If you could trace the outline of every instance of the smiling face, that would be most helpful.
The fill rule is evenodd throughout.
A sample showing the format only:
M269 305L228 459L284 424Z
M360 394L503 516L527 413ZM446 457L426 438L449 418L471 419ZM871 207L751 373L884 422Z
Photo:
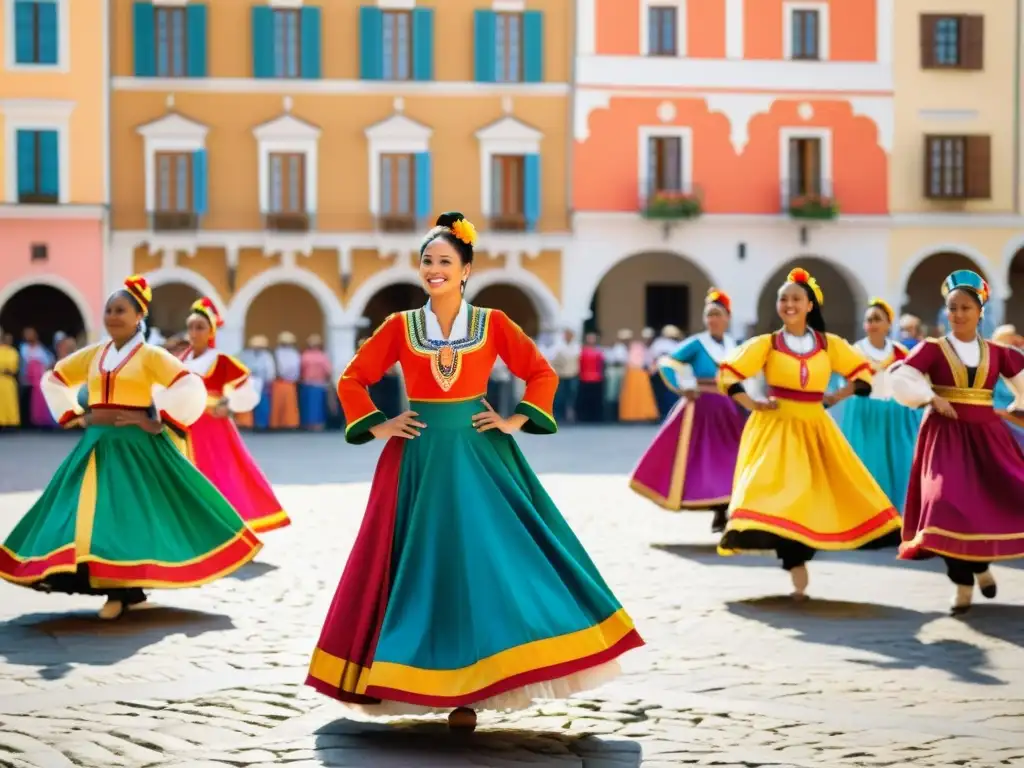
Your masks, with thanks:
M107 332L117 345L132 338L138 331L143 315L135 304L125 295L117 293L110 298L105 306L104 317L104 325Z
M952 331L955 335L970 338L976 333L982 312L980 304L976 296L972 293L964 289L956 289L948 294L946 298L947 317Z
M705 326L710 334L716 338L721 338L725 333L729 324L729 316L725 309L719 305L714 303L710 303L705 307L704 314L704 318Z
M469 278L471 265L462 263L460 256L453 246L443 238L438 237L428 244L422 254L419 267L419 275L424 289L431 298L445 296L452 292L461 293L461 283Z
M786 326L798 325L806 320L808 313L813 309L813 304L804 288L794 283L788 283L779 290L777 301L777 313Z
M867 336L872 339L876 339L883 338L889 334L891 325L887 313L879 307L875 306L868 308L865 313L863 324L863 328Z
M188 317L186 326L189 342L195 351L204 351L208 348L212 330L208 319L204 316L198 313L193 313Z

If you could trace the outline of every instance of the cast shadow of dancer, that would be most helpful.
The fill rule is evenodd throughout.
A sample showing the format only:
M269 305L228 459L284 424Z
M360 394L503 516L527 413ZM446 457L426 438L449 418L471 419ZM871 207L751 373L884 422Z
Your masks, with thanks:
M233 573L228 575L226 578L247 582L257 579L273 572L279 570L279 566L262 561L252 560Z
M97 618L95 612L27 614L0 626L0 659L13 666L40 667L36 676L48 680L57 680L68 674L75 665L110 666L129 658L143 649L172 635L194 638L209 632L232 630L235 626L229 616L153 605L144 609L129 611L116 621L106 622Z
M932 643L923 643L916 636L923 626L938 618L948 618L948 613L925 613L893 606L814 599L797 603L787 596L776 596L730 602L725 605L735 615L767 625L776 629L795 630L803 641L823 645L842 646L888 658L881 660L859 659L850 661L884 670L912 670L924 668L944 671L964 682L985 685L1005 685L1006 682L983 671L988 664L987 652L982 648L957 640L942 640Z
M325 765L353 765L362 763L351 762L359 750L370 754L368 765L378 761L383 765L407 764L419 768L446 768L460 761L459 756L476 756L475 764L494 766L520 766L527 762L536 766L583 766L587 768L639 768L643 758L641 745L633 740L613 736L599 737L577 733L541 731L506 728L490 730L485 725L473 733L451 731L444 720L396 720L389 723L369 722L341 719L325 725L314 733L316 758Z
M998 603L998 598L993 602L975 603L967 614L958 618L973 629L982 634L995 639L1024 648L1024 606ZM997 567L1003 565L999 563Z

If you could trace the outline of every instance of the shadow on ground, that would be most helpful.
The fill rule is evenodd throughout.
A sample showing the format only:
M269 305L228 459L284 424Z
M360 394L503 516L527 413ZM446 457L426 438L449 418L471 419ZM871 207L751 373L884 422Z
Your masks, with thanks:
M460 765L469 757L478 757L469 764L486 765L490 768L521 767L526 763L536 766L562 766L578 768L637 768L642 763L642 749L640 743L628 739L602 738L570 733L487 728L486 723L473 733L451 732L444 721L395 721L388 724L338 720L316 731L315 751L322 765L329 768L372 765L376 768L449 768L457 759ZM367 763L368 751L372 756L372 763Z
M241 581L251 581L257 579L280 569L278 566L262 561L250 561L241 568L226 577Z
M726 603L728 610L735 615L779 629L797 631L799 639L810 643L845 647L877 655L880 659L852 659L851 662L888 670L934 669L943 671L964 682L985 685L1006 685L1005 681L988 674L984 669L989 666L986 651L974 645L956 640L942 640L932 643L924 643L916 637L923 626L948 615L941 613L925 613L893 606L813 599L797 603L787 596L752 599Z
M50 680L61 679L72 669L72 665L109 666L129 658L142 649L173 635L195 638L206 633L233 629L234 625L229 616L159 606L129 611L116 621L102 621L95 613L78 612L62 614L29 614L0 626L0 657L11 665L39 667L38 677Z

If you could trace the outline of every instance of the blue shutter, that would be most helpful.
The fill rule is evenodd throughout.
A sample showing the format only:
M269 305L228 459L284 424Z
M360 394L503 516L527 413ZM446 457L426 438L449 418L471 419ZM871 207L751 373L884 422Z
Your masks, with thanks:
M36 185L36 132L27 130L17 130L17 191L19 197L24 194L32 194L37 192Z
M40 166L39 170L40 186L39 192L44 195L59 196L59 161L58 132L54 130L38 131Z
M134 43L135 75L141 77L151 77L156 76L155 33L155 15L153 5L149 2L135 2L134 7Z
M187 65L186 70L188 77L207 77L207 47L208 43L207 28L207 5L199 3L189 3L186 8L187 32Z
M430 81L434 79L434 27L433 8L415 8L412 12L413 34L413 79L419 81Z
M496 82L496 13L488 10L474 10L474 74L476 82Z
M193 155L192 165L193 187L193 208L195 213L201 215L206 214L208 209L208 185L207 154L205 150L196 150Z
M432 167L431 156L429 152L420 152L415 155L415 216L421 223L430 220L433 205L432 196Z
M378 7L364 6L360 8L360 78L366 80L379 80L383 78L383 13Z
M37 59L37 63L42 64L55 65L58 61L58 11L56 2L49 1L38 3L38 21L39 29Z
M523 40L524 82L537 83L544 81L544 28L543 11L525 11L523 15Z
M272 8L265 6L253 6L252 11L252 35L253 77L258 78L274 78L274 48L273 15Z
M317 7L303 7L301 11L301 29L300 33L301 61L301 77L305 79L320 79L322 75L321 8Z
M35 63L35 45L33 15L33 9L34 3L23 0L17 0L14 5L15 13L14 17L15 29L15 63L21 64Z
M528 231L535 231L540 215L540 194L541 190L540 167L540 156L536 154L527 154L524 159L524 215Z

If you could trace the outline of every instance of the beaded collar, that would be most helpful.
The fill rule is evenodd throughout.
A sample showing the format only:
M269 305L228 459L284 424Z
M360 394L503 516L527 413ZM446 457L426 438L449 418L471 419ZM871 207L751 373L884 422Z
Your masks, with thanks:
M429 356L431 360L431 370L435 380L444 392L449 391L458 379L462 368L462 357L482 346L486 340L489 323L490 310L467 305L469 312L467 337L461 339L433 340L427 337L425 308L403 312L406 323L406 333L409 345L414 353Z

